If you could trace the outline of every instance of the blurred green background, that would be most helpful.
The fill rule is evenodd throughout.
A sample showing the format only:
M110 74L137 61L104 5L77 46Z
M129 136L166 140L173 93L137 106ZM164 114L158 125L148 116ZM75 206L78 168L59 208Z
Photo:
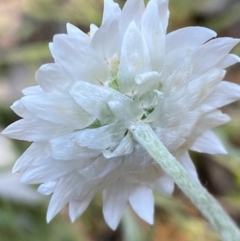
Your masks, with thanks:
M184 196L179 189L175 189L174 199L156 195L156 203L155 222L154 226L149 226L135 216L130 209L126 209L124 217L118 229L114 232L109 229L103 220L101 208L101 196L96 197L84 214L73 224L69 220L67 207L48 225L45 218L48 204L48 198L42 196L35 191L36 187L19 184L19 176L11 173L12 165L30 143L14 141L0 136L0 241L118 241L193 241L216 241L220 240L200 214ZM65 26L67 22L73 23L87 33L91 22L97 25L101 23L103 0L0 0L0 130L19 118L8 108L14 101L21 97L21 90L28 86L35 85L34 74L42 63L53 62L48 49L48 42L52 41L53 34L66 32ZM202 184L213 194L240 226L240 102L225 107L224 111L232 117L232 122L216 130L230 154L226 156L210 156L191 153L197 167ZM206 26L217 31L219 36L228 36L240 38L240 0L170 0L170 8L171 14L168 32L181 27L192 25ZM240 84L240 64L229 69L226 79ZM240 55L240 45L234 49L234 53ZM119 0L119 5L123 5L124 1Z

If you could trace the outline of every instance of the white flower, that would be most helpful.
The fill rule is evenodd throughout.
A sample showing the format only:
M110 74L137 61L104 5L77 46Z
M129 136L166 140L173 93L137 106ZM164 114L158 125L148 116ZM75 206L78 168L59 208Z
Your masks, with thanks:
M211 154L222 154L227 152L211 129L229 121L229 117L217 109L240 98L240 86L223 81L226 67L239 62L239 57L228 53L240 40L228 38L212 39L217 36L214 31L201 27L188 27L166 34L169 14L167 0L150 0L145 8L143 0L128 0L122 10L111 0L105 0L103 22L99 29L92 24L89 36L71 24L67 24L67 34L55 35L50 47L55 63L43 65L35 74L38 85L23 90L24 97L14 103L12 109L23 118L6 128L3 134L13 138L34 142L15 164L13 171L23 172L22 181L28 183L40 183L39 192L48 195L53 193L47 215L48 222L68 203L70 216L72 221L82 214L89 204L95 193L103 191L103 212L105 220L112 229L116 229L125 207L128 202L137 214L148 223L153 224L154 203L153 190L169 195L173 192L174 184L172 179L164 173L159 166L134 139L129 129L132 123L140 121L149 123L161 141L185 168L194 179L198 180L195 168L188 154L188 149Z

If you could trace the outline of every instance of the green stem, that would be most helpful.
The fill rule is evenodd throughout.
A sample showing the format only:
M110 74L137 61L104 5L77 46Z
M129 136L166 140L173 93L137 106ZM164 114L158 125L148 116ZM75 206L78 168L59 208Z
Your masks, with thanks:
M129 127L136 141L142 145L146 150L161 167L165 172L171 176L179 187L185 194L202 213L205 216L215 229L221 236L224 241L240 241L240 233L238 228L235 224L215 199L208 192L201 184L192 179L186 171L182 166L160 141L150 126L150 125L139 122Z
M126 241L130 241L128 240L135 241L139 241L144 240L143 237L141 230L142 231L139 225L136 221L132 211L128 205L125 210L124 215L122 219L123 235L123 240Z

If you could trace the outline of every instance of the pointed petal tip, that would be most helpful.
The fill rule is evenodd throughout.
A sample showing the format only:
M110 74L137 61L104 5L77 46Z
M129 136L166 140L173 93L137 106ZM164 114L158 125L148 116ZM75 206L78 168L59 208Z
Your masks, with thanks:
M19 120L15 122L14 122L5 128L1 133L1 135L2 135L9 138L13 139L22 140L23 135L20 136L19 133L22 131L21 126L21 125L24 121L24 119L21 119Z
M22 162L18 161L21 159L19 158L15 163L12 169L12 173L15 173L23 171L28 167L24 166L23 166Z
M108 226L114 231L116 230L119 224L120 223L110 223L106 221Z
M240 43L240 38L234 38L234 40L238 43Z
M146 215L145 213L143 217L141 214L141 216L138 214L141 219L147 223L151 225L155 224L154 223L154 213L146 213Z
M46 220L47 223L50 223L56 215L56 212L55 214L54 210L52 211L49 206L47 213Z
M209 131L206 131L196 139L196 140L193 144L190 149L191 150L201 153L205 153L213 155L220 154L226 155L227 153L227 151L223 144L217 135L212 131L208 130Z
M232 57L237 61L235 62L240 62L240 57L236 55L232 55Z
M18 169L20 169L17 164L16 162L12 169L12 172L13 174L19 172L20 170Z
M145 219L144 219L148 224L153 225L154 223L154 214L150 215L149 216L149 217Z
M105 208L103 206L103 214L105 221L110 228L114 231L116 230L119 224L123 214L125 208L125 204L124 207L124 209L120 211L119 209L117 214L117 211L111 212Z
M107 215L106 210L105 211L103 206L103 214L106 224L114 231L116 230L118 225L120 221L121 220L117 221L115 220L117 219L114 220Z
M175 186L174 183L169 185L168 185L163 192L164 195L168 197L171 197L173 194Z
M33 177L31 173L27 172L24 172L19 181L21 182L19 183L28 184L35 184L39 183L39 181L38 183L34 177Z
M47 214L46 221L48 223L50 223L53 218L51 217Z
M105 214L104 210L103 209L103 214L105 221L110 228L114 231L116 230L119 224L120 220L119 218L119 220L115 218L116 219L110 218Z
M71 223L74 223L76 221L77 217L76 213L74 212L70 205L69 206L69 216Z
M220 151L216 154L224 155L227 155L228 153L228 152L223 145L221 149L218 150Z
M4 136L7 136L8 132L7 130L8 128L7 126L0 134Z
M133 209L140 218L146 222L150 224L153 224L154 222L154 201L153 192L151 188L140 186L132 194L129 198L129 202Z
M68 21L66 25L67 29L72 26L74 25L70 23Z
M175 185L173 179L167 175L165 175L163 176L155 182L154 187L153 185L153 189L168 197L172 196L172 195L174 191Z
M23 184L27 184L29 180L29 178L28 178L23 174L20 179L19 182Z
M76 220L76 218L74 214L69 211L69 215L71 223L74 223Z

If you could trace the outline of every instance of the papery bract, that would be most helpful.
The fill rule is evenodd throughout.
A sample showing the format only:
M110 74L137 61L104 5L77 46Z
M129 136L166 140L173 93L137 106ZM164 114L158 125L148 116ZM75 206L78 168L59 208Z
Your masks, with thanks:
M240 40L231 38L216 38L216 32L202 27L187 27L166 34L169 14L167 0L150 0L145 8L143 0L128 0L122 10L111 0L105 0L103 20L99 28L91 24L89 36L73 25L67 23L67 34L55 35L50 45L50 49L55 62L43 65L36 73L37 86L28 88L23 91L25 96L13 104L12 109L23 118L6 128L3 134L12 138L34 142L15 164L13 171L23 172L22 181L28 183L42 183L38 190L45 195L52 194L47 216L48 222L69 202L69 212L72 222L84 212L96 192L103 191L103 213L106 221L112 229L116 229L127 203L131 205L133 209L142 219L151 224L153 223L154 203L153 190L169 195L173 192L174 181L163 172L159 166L134 139L129 129L131 124L140 121L150 124L161 141L197 182L198 180L196 170L188 154L188 150L213 154L226 154L225 149L211 129L229 121L229 117L217 109L240 98L240 86L224 81L225 69L239 61L239 57L228 53Z

